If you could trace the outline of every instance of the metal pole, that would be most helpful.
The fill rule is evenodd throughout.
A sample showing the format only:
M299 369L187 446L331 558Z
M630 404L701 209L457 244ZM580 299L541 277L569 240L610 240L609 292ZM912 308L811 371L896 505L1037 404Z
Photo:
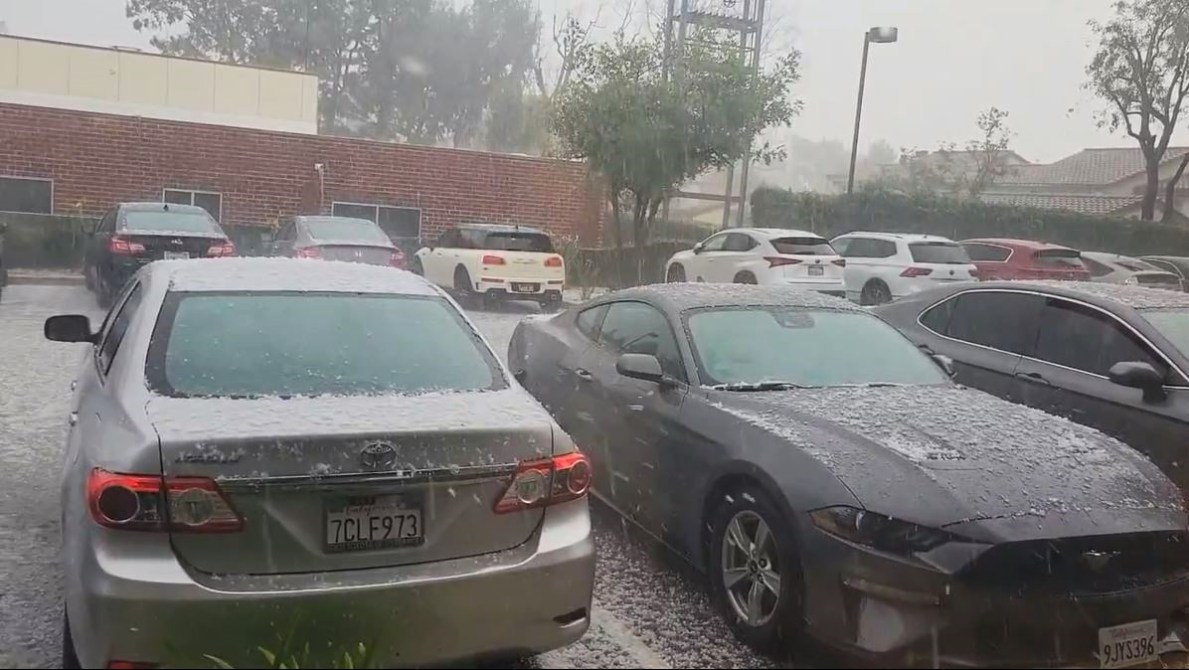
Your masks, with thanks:
M675 0L667 0L667 7L664 24L664 59L662 63L663 72L662 73L664 81L668 82L672 74L670 70L670 61L672 57L672 24L674 20L674 14ZM662 221L667 223L669 221L670 199L667 191L663 197L661 211Z
M726 174L725 195L721 228L726 230L730 225L731 201L734 190L734 163L727 166ZM740 57L747 59L747 25L742 23L739 32L739 41ZM744 0L742 17L746 22L750 17L751 0Z
M747 206L748 186L748 179L751 160L750 150L752 145L749 139L743 159L742 166L740 192L741 196L737 216L737 227L743 227L745 220L745 211ZM765 0L758 0L752 56L752 63L753 75L758 75L762 37L763 21L765 6Z
M847 184L847 195L852 194L853 190L861 117L865 83L865 79L870 41L870 32L864 34L864 41L860 76L853 138Z

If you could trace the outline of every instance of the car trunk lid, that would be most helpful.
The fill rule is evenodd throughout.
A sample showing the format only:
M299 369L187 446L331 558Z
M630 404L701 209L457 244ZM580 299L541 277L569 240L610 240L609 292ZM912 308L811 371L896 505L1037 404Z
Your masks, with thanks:
M907 278L915 278L928 282L972 281L978 277L978 270L971 261L965 249L956 242L940 241L911 242L908 246L914 263L901 274Z
M783 237L770 240L772 245L779 255L768 260L773 267L781 267L782 274L785 279L808 283L816 282L836 284L843 280L844 264L837 253L824 238L812 237Z
M539 508L498 515L492 511L520 462L552 456L552 431L548 415L521 390L370 396L238 399L222 398L153 398L146 409L160 437L162 468L167 477L195 476L213 478L244 521L244 529L235 535L173 532L172 540L177 556L200 571L218 574L282 574L405 565L476 556L511 548L529 540L544 514Z
M195 258L204 258L214 255L211 251L212 247L219 248L227 243L227 238L216 234L195 234L175 235L129 231L119 232L118 237L128 242L135 249L138 243L144 250L132 254L147 261Z

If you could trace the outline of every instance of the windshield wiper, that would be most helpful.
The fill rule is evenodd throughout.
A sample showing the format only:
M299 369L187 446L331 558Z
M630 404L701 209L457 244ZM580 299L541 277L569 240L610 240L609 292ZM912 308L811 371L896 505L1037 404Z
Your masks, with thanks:
M738 382L713 385L710 388L717 390L745 392L756 392L819 388L812 386L804 385L791 382L775 381L767 381L763 382Z

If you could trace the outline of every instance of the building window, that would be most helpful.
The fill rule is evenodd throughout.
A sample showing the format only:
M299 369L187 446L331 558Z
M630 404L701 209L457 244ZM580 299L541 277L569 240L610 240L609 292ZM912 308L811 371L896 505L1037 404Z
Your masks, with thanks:
M163 193L163 202L173 204L193 205L201 207L205 210L217 221L221 221L221 194L213 192L198 191L183 189L165 189Z
M43 214L53 214L53 181L48 179L13 177L1 176L0 181L0 211Z
M417 208L387 206L370 204L339 202L334 202L332 206L332 215L366 219L378 224L387 235L396 242L404 241L419 242L421 235L421 210Z

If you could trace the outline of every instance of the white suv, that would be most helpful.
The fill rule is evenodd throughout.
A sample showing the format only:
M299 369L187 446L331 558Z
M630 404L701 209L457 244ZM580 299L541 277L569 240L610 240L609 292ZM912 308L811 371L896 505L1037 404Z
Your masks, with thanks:
M496 224L467 224L448 229L434 243L417 251L409 266L411 270L443 288L453 291L459 299L480 298L486 301L502 298L538 301L545 310L552 311L561 305L565 279L565 268L562 256L555 252L549 236L541 230L523 226Z
M690 250L679 252L671 257L666 266L666 282L727 282L753 284L779 284L841 296L845 294L843 271L845 263L826 239L812 232L790 229L736 228L717 233L700 242Z
M933 235L866 232L853 232L836 237L830 242L846 261L845 276L846 294L849 299L864 305L876 305L888 302L946 282L977 280L978 273L963 247L947 238Z

